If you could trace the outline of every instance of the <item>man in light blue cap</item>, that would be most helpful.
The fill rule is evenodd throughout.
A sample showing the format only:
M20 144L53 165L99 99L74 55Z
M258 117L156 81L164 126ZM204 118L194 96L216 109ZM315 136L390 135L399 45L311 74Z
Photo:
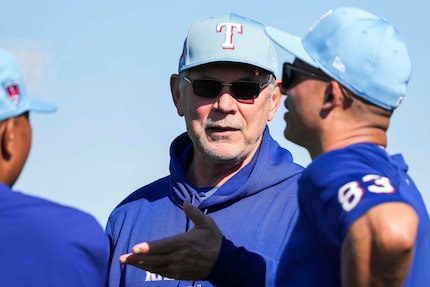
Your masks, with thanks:
M184 117L187 130L172 142L170 152L170 175L144 186L133 193L115 208L109 218L106 229L111 242L111 263L108 286L264 286L267 281L273 281L277 264L297 218L296 190L298 178L303 168L294 163L291 154L276 143L269 133L267 122L272 120L281 100L280 81L275 79L278 62L273 42L268 38L261 23L235 14L228 14L196 20L189 30L179 62L178 73L171 76L170 83L173 101L179 115ZM248 268L250 261L256 264Z
M296 57L293 63L284 63L282 85L283 92L287 94L285 119L287 124L284 134L286 138L306 148L313 160L304 172L299 182L299 201L300 215L292 236L282 256L275 286L428 286L430 281L430 223L429 216L419 191L407 173L408 167L400 154L391 156L386 152L387 140L386 133L392 113L404 99L411 72L411 64L406 46L396 30L387 20L360 9L346 7L329 11L318 20L304 37L300 38L270 27L265 30L273 40Z
M0 263L0 286L16 287L29 286L65 286L74 287L78 286L97 287L105 286L107 274L108 242L102 228L92 216L73 208L64 206L47 200L25 194L11 189L18 178L26 161L30 150L32 133L29 118L29 112L52 112L56 110L55 106L35 100L28 96L18 63L12 54L0 48L0 239L0 254L2 259Z

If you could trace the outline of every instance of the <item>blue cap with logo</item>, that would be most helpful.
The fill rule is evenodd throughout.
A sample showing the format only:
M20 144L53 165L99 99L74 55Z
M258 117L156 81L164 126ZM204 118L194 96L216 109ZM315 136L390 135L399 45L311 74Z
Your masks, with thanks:
M22 75L20 67L15 57L9 52L0 48L0 121L17 116L27 111L44 112L55 112L56 106L33 99L28 96Z
M398 31L385 18L381 18L363 10L351 7L343 7L328 11L310 28L308 33L302 38L297 37L272 27L267 27L266 32L275 42L301 60L312 66L322 70L331 77L360 97L384 109L393 110L398 107L406 95L406 88L411 75L411 63L406 45L400 37Z
M179 62L178 72L181 72L200 65L216 62L233 62L249 64L266 70L274 74L277 72L278 62L275 47L270 38L265 34L264 25L256 21L233 13L229 13L221 16L204 18L198 20L193 23L184 42L183 50Z

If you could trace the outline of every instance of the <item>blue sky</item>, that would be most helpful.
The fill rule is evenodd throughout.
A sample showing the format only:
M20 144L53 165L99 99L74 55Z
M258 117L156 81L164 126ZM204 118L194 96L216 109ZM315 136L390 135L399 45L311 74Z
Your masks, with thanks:
M305 0L229 1L117 0L76 0L72 1L44 0L33 1L16 0L3 2L0 20L0 45L16 54L23 67L29 92L35 97L57 104L58 112L52 115L32 114L33 144L29 159L15 188L31 194L37 195L79 208L94 215L104 227L110 211L126 196L139 187L167 174L170 142L185 129L184 120L176 115L169 88L169 75L175 73L184 38L192 22L197 18L231 12L246 16L297 35L302 36L316 19L331 8L342 6L355 6L388 18L398 29L408 45L413 65L413 73L406 100L394 114L388 134L388 152L403 153L410 167L410 173L421 190L427 206L430 206L430 182L428 175L430 135L427 116L430 106L430 98L427 94L427 69L430 65L430 38L427 33L430 4L427 0L395 1L353 0L335 1ZM270 126L272 133L279 143L291 151L298 162L306 166L311 159L305 150L285 140L282 134L285 123L282 119L285 109L282 105ZM280 50L280 58L287 60L291 57Z

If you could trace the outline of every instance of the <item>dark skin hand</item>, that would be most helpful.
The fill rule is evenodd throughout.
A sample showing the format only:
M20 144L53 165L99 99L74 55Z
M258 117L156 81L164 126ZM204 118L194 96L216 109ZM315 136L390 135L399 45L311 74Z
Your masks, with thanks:
M184 202L183 209L187 217L191 219L195 226L187 232L158 240L148 242L144 242L133 246L132 253L121 255L119 259L121 264L127 264L170 278L182 280L205 280L212 269L218 257L221 248L222 240L222 234L213 219L209 216L202 213L198 208L193 206L189 202Z

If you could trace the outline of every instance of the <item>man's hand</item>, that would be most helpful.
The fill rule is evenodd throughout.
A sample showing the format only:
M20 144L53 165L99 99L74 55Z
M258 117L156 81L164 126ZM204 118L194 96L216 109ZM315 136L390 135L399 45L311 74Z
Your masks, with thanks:
M187 232L170 237L150 242L145 242L135 245L132 249L132 253L121 255L119 259L121 264L129 264L148 271L159 274L166 277L182 280L203 280L207 277L214 265L218 257L221 248L222 240L222 234L216 224L211 217L202 213L198 208L193 206L189 202L184 202L184 212L195 224L194 228Z

